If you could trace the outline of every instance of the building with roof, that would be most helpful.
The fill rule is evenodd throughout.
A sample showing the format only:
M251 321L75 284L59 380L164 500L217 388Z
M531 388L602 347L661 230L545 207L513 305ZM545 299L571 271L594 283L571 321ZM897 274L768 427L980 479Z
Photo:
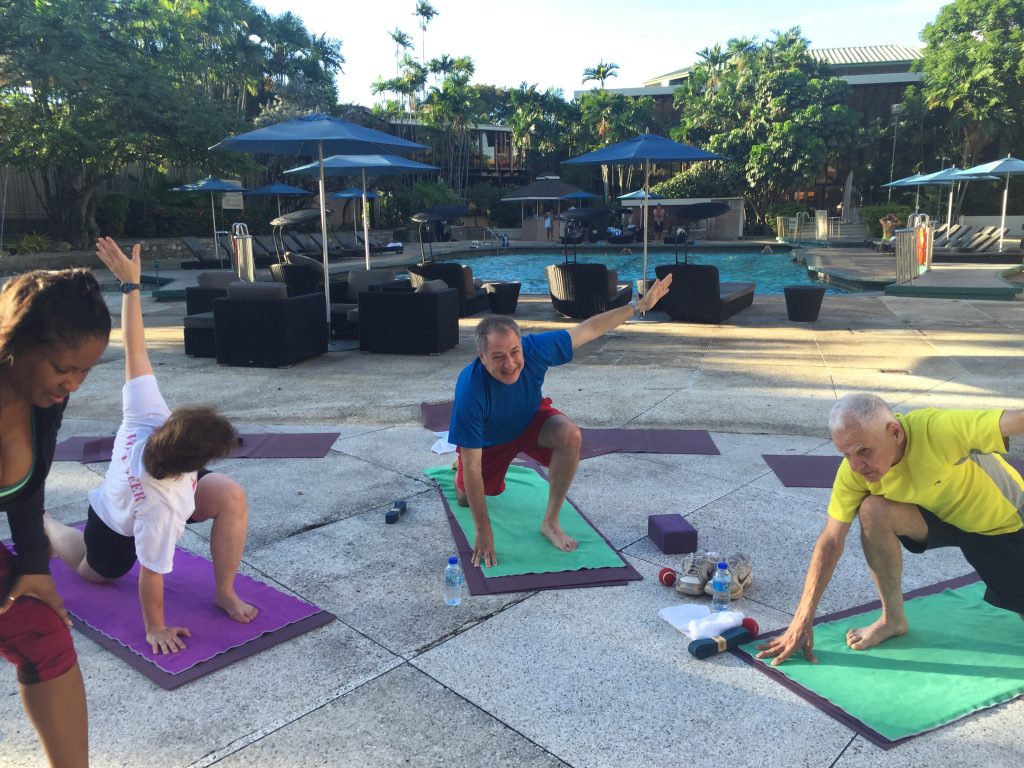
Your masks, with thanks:
M907 86L922 82L923 74L912 71L912 64L922 56L922 47L895 45L811 49L810 54L829 64L836 76L846 80L850 87L847 104L861 116L861 125L869 125L877 121L887 125L893 118L893 105L901 103ZM854 181L851 176L852 170L863 166L868 154L878 155L879 147L871 147L852 154L837 166L829 168L812 188L798 194L797 198L812 207L835 209L840 202L847 212L856 201L850 198ZM650 96L655 100L657 117L669 125L677 123L681 114L674 104L674 92L690 75L694 64L645 80L643 87L607 90L630 97ZM584 91L577 91L573 95L578 98Z

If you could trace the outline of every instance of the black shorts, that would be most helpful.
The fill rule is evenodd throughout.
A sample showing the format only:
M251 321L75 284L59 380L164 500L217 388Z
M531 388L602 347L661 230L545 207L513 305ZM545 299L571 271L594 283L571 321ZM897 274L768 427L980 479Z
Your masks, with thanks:
M900 541L905 549L913 553L921 553L927 550L945 547L958 547L986 585L985 601L999 608L1024 614L1024 529L1011 533L996 535L986 535L964 531L941 520L928 510L918 507L928 529L926 542L920 542L901 536Z
M120 534L108 527L98 516L90 505L88 509L86 526L84 532L87 564L99 575L107 579L117 579L129 572L137 560L134 537ZM197 481L211 472L205 468L198 471ZM185 522L190 523L195 522L191 517Z

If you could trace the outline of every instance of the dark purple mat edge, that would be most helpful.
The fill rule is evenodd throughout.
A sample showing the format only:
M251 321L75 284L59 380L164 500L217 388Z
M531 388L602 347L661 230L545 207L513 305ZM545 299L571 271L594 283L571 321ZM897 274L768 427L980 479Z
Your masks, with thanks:
M768 666L743 649L735 648L729 652L745 663L759 671L880 748L887 750L930 731L919 733L893 740L879 733L831 702L787 677L776 668ZM963 587L979 580L978 575L974 572L904 593L905 600L939 593L945 590ZM813 625L842 619L881 607L880 600L875 600L868 603L821 616L814 620ZM761 641L781 634L786 628L776 630L758 635L757 640ZM943 727L963 718L957 718L932 730Z
M470 594L474 596L549 589L613 586L622 586L630 581L643 580L642 576L630 564L623 560L623 566L541 574L528 574L490 578L485 577L481 568L471 564L472 549L451 509L447 499L436 482L431 481L441 498L463 568ZM595 526L571 499L567 501L621 559L621 556L604 534ZM539 465L531 460L516 463L532 468L547 480L546 474Z

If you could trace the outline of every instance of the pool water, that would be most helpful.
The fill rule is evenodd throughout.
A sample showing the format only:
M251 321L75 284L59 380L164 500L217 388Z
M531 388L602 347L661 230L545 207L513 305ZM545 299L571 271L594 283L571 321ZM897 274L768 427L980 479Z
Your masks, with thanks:
M794 253L765 254L755 251L691 251L686 255L689 263L714 265L718 267L722 282L743 281L756 283L756 293L764 295L782 295L784 285L822 285L809 277L805 264L793 262ZM545 266L565 261L562 251L531 251L506 254L461 254L454 258L471 266L475 278L497 281L521 281L521 293L548 294L548 288L545 273ZM634 282L640 278L642 269L642 251L625 254L579 251L577 258L579 262L602 263L617 270L620 282ZM675 263L675 256L672 252L659 251L648 255L647 277L655 278L655 265ZM843 293L829 285L827 293ZM684 256L680 253L680 263Z

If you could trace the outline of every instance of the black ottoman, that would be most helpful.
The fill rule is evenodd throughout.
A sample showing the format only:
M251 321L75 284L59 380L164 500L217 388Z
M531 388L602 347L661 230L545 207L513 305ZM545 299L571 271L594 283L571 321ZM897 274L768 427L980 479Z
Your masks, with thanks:
M518 299L521 287L521 282L487 282L482 286L487 292L490 309L493 313L508 314L514 314L517 308Z
M797 286L785 286L784 290L788 319L795 322L812 322L817 320L826 288L822 286L814 286L801 285Z

